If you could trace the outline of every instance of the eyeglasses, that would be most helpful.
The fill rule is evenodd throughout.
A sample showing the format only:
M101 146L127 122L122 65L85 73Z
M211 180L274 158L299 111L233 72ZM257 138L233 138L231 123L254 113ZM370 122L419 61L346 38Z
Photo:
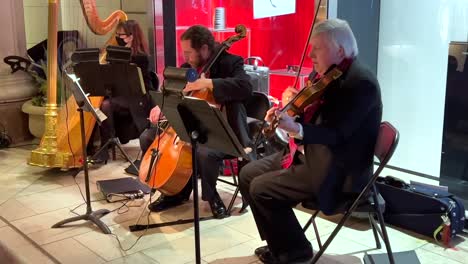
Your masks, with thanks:
M115 33L116 36L122 38L120 37L125 37L130 35L132 34L122 33Z

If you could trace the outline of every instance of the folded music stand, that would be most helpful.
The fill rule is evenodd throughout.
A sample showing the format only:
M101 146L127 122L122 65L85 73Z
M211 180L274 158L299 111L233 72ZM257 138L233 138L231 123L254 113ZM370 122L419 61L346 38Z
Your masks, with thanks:
M61 221L53 225L52 228L58 228L68 223L81 220L90 221L100 228L104 234L111 234L110 229L99 219L110 212L108 209L101 209L93 212L91 206L91 202L89 180L88 163L86 162L87 156L84 122L84 116L83 111L90 112L96 119L99 124L107 118L99 109L94 109L87 96L82 89L79 82L80 79L73 74L68 74L68 75L76 85L72 86L72 91L78 106L77 112L79 110L80 118L81 137L82 145L83 159L85 162L83 162L84 173L86 193L86 202L87 208L85 214L69 218Z
M106 96L110 98L118 96L128 97L143 96L146 92L141 71L135 64L130 64L126 61L122 59L116 59L111 63L105 64L101 64L97 61L93 61L89 60L80 62L73 66L75 72L80 78L82 86L85 87L86 92L93 96ZM138 172L139 170L129 156L122 147L122 146L117 136L116 138L113 126L111 129L111 138L95 153L91 159L94 160L103 152L108 150L109 146L116 146L131 165Z
M193 192L194 218L156 224L129 226L132 232L150 228L181 224L193 222L195 231L196 264L200 263L200 239L199 220L211 219L212 217L200 219L198 203L198 192L197 175L198 171L197 162L197 149L199 145L205 146L225 153L237 157L242 157L248 160L250 159L230 126L219 109L205 101L197 98L182 96L179 89L165 89L165 92L161 93L149 91L154 104L160 105L169 123L174 129L182 141L190 142L192 146L192 162L193 170L192 174ZM153 154L148 174L152 171L152 167L155 159ZM165 80L165 84L170 83ZM179 69L183 71L188 69Z

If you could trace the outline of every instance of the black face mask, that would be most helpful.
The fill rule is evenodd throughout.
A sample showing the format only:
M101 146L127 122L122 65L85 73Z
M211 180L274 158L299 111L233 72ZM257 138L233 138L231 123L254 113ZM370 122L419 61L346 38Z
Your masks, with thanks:
M115 37L116 40L119 46L126 46L127 43L124 41L125 40L119 37Z

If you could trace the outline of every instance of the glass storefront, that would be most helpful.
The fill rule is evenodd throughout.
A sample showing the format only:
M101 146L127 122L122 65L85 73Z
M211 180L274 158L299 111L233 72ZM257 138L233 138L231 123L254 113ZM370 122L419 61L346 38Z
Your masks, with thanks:
M468 55L468 42L451 42L449 48L445 101L444 124L442 144L442 151L440 181L441 185L449 186L450 190L460 196L468 202L468 194L465 193L468 189Z
M393 0L391 1L381 1L378 58L378 78L381 86L384 105L384 119L393 123L400 131L400 142L390 165L439 181L441 185L448 185L450 191L468 200L465 169L468 159L467 145L468 131L465 125L468 119L468 113L465 109L468 103L465 91L468 87L465 81L454 81L455 78L466 79L467 71L465 64L466 58L463 54L466 50L465 44L468 38L468 0L417 0L413 1Z

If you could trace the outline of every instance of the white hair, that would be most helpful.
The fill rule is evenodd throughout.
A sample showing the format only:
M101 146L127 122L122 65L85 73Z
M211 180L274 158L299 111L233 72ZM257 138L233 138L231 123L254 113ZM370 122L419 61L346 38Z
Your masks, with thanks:
M320 22L314 27L312 37L322 33L326 34L335 45L344 49L345 57L348 58L355 58L358 54L358 49L356 40L352 31L347 21L339 19L329 19Z

